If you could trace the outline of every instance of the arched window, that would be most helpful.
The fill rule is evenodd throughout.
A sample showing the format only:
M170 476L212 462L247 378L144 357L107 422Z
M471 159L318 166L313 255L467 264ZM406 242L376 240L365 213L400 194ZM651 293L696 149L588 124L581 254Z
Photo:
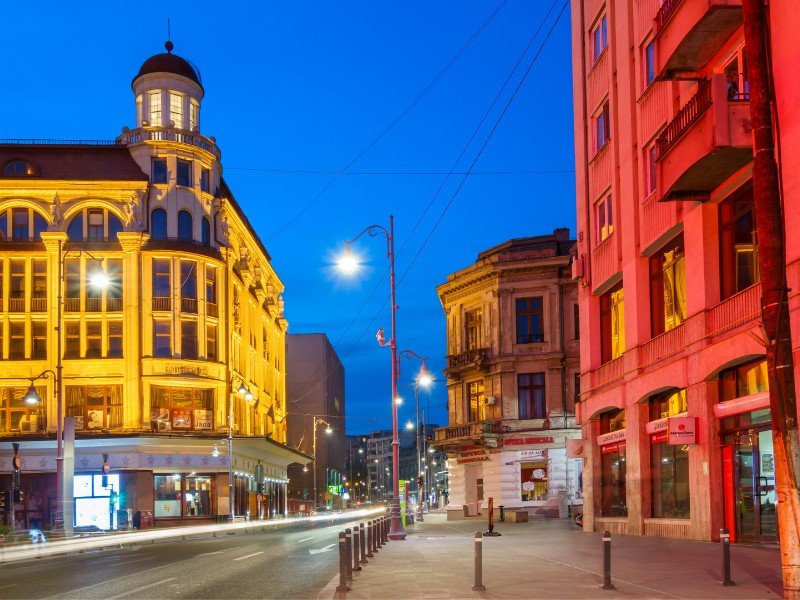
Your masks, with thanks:
M26 208L12 208L0 211L0 240L13 240L18 241L41 240L41 233L47 229L47 223L44 217L32 209Z
M123 227L121 222L114 214L110 213L108 215L108 237L112 240L116 240L119 232L123 231Z
M202 219L201 238L202 244L207 246L210 245L210 233L211 229L210 227L210 223L207 217L203 217Z
M31 163L23 159L12 159L6 163L3 169L3 175L8 176L29 176L35 174L35 169Z
M45 219L41 215L34 211L33 216L33 238L36 240L41 240L41 233L47 230L47 223Z
M185 210L181 210L178 214L178 240L190 241L193 240L193 226L191 214Z
M153 211L151 215L151 237L155 239L165 239L167 236L167 214L165 210L158 208Z
M73 218L68 226L67 230L68 238L74 241L78 241L82 240L84 236L83 217L83 213L79 213Z

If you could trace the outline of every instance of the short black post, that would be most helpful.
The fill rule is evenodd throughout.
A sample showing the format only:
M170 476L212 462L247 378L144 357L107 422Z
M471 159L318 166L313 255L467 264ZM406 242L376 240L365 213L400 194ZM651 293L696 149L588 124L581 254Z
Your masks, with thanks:
M734 586L735 582L730 578L730 536L728 528L721 528L720 533L720 539L723 550L722 567L723 573L722 586Z
M499 505L500 516L499 520L501 521L499 522L504 522L504 505Z
M484 591L486 589L482 583L482 547L483 537L481 532L476 532L474 542L474 585L472 586L472 590L477 591Z
M382 516L380 520L380 524L379 543L382 547L386 542L385 534L386 518L385 516Z
M339 532L338 537L339 559L339 583L337 586L336 591L350 591L348 584L346 566L346 534L343 532Z
M346 528L345 531L346 538L345 551L346 556L345 557L346 569L348 582L352 582L353 578L353 566L352 561L353 557L352 540L352 531L350 528Z
M387 516L384 520L384 543L388 543L389 539L389 535L390 529L391 518Z
M603 547L603 560L604 582L600 589L609 590L613 590L617 588L611 583L611 535L609 531L603 531L602 535Z
M367 563L366 544L366 538L365 525L363 522L359 524L359 534L360 556L360 560L362 565Z
M367 552L366 557L370 558L374 557L374 536L373 521L369 520L367 523Z
M358 525L355 525L353 529L353 571L361 571L360 560L360 545L359 541L360 535L360 529Z

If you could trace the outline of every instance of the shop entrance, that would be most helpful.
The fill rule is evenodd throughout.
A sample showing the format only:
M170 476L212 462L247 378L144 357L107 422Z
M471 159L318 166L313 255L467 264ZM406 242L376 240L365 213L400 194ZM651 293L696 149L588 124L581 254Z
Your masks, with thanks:
M777 543L777 523L775 505L776 500L774 458L772 433L769 427L738 431L724 437L723 451L725 524L731 532L732 541L751 543Z

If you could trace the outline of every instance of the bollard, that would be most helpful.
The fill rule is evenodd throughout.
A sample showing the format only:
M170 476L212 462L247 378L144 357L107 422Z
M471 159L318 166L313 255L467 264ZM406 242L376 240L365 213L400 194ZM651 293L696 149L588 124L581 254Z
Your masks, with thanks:
M352 560L353 556L352 549L352 531L350 528L346 528L345 531L346 538L345 549L345 563L348 582L350 584L353 580L353 567Z
M352 532L353 538L353 544L352 542L353 550L353 571L361 571L360 560L360 543L359 545L360 530L359 525L355 525Z
M722 566L723 572L722 586L734 586L735 582L730 577L730 536L728 528L721 528L720 533L720 538L723 550Z
M386 516L382 516L380 520L379 535L379 544L382 548L386 541L385 536Z
M360 556L360 560L362 565L367 564L366 545L366 538L365 525L363 522L359 524L359 534Z
M370 558L374 557L374 536L373 521L371 520L367 522L367 552L366 557Z
M603 560L604 582L600 589L609 590L613 590L617 588L611 583L611 535L609 531L603 531L602 537L603 545Z
M337 586L336 591L344 591L342 592L350 591L350 587L348 585L346 567L345 565L346 561L346 534L343 532L339 532L338 537L339 559L339 583Z
M475 548L474 553L474 585L472 586L472 590L477 591L485 591L485 588L482 583L482 547L483 537L481 532L475 532L475 537L474 544Z
M500 522L504 522L504 505L499 505L500 516L499 518Z
M389 538L389 534L391 527L390 528L391 522L391 517L387 516L386 518L385 516L384 527L384 542L388 544Z
M374 551L377 552L381 548L380 531L380 516L373 522L374 534Z

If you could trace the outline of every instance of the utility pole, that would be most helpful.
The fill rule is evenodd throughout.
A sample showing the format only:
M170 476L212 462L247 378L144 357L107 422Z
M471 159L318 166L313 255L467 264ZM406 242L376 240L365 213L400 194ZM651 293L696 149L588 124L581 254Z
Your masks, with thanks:
M742 7L750 89L750 108L753 133L753 184L762 292L762 322L766 336L766 350L770 396L770 407L774 447L778 526L784 594L785 599L800 599L800 489L800 441L798 434L797 413L786 273L784 221L774 149L772 106L773 102L770 58L767 47L767 27L763 0L742 0Z

